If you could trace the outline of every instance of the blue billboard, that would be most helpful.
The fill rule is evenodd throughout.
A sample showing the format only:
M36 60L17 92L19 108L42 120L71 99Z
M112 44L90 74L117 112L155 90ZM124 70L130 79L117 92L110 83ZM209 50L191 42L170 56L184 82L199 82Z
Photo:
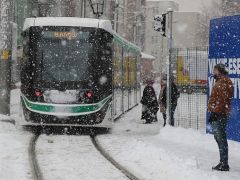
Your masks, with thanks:
M209 49L208 72L208 95L210 95L212 88L214 84L213 71L214 66L219 63L225 64L229 72L229 76L232 81L234 85L234 98L232 102L232 107L231 114L228 125L227 130L228 139L234 140L240 142L240 15L230 16L217 19L210 20L210 26ZM207 122L207 132L211 132L211 127ZM206 116L209 117L209 114Z

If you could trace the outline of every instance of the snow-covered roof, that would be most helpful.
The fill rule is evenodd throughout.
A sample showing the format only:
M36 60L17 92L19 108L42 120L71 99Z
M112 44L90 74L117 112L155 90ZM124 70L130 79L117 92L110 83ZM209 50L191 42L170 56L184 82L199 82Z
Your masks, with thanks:
M38 17L36 18L26 18L24 24L23 30L25 30L33 26L64 26L83 27L87 27L100 28L112 33L112 26L110 21L108 20L104 20L88 18L69 17Z
M173 13L177 14L177 13L181 14L185 13L188 14L192 14L190 13L195 14L201 14L201 12L199 11L176 11Z
M36 18L26 18L24 24L23 31L24 31L31 27L36 26L41 26L39 27L48 26L60 26L85 27L100 28L110 33L114 36L117 41L122 43L129 48L132 48L138 51L141 49L134 44L128 41L120 36L112 29L112 25L110 20L106 20L89 18L68 17L38 17Z
M153 56L142 52L141 55L142 59L155 59L157 58Z

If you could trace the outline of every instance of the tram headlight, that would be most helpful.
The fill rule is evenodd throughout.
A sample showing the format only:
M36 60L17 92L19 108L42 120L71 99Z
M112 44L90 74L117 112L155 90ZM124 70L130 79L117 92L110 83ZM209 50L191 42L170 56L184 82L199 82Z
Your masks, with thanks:
M37 89L36 91L35 89L35 96L37 97L41 97L43 95L42 91Z
M86 91L86 96L89 98L93 98L93 92L92 91L88 91L87 93Z

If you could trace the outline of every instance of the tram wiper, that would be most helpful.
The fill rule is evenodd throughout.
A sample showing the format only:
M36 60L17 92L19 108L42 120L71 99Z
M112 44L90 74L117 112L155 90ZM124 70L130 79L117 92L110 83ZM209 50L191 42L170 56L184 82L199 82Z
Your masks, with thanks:
M45 71L45 72L53 81L58 82L58 80L54 77L53 76L50 72Z
M42 58L41 68L42 80L43 78L43 68L44 70L43 65L44 52L43 49L41 54L42 54L41 60ZM44 73L48 75L53 81L57 82L59 81L55 78L53 76L50 72L44 71Z

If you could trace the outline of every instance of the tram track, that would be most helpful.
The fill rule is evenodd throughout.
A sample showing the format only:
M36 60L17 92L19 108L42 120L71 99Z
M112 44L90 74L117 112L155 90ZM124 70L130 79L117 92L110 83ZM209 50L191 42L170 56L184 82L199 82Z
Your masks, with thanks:
M90 135L91 139L91 140L94 146L104 158L108 161L116 168L124 174L128 179L133 180L140 180L142 179L136 176L132 173L126 168L124 167L119 163L112 157L110 155L100 144L97 139L97 136L95 135L91 136ZM137 103L136 105L130 108L125 112L119 116L114 119L114 122L116 122L121 119L122 116L125 115L125 114L133 109L139 105Z
M102 147L98 141L96 136L91 136L91 139L94 146L104 158L108 161L116 168L124 174L128 179L133 180L139 180L141 179L137 177L132 173L120 164L113 158L108 154L106 150Z
M100 154L102 156L111 164L124 175L127 179L132 180L141 180L141 179L137 177L126 168L116 161L104 148L99 142L96 135L92 135L90 136L89 136L94 147ZM36 151L36 147L37 141L41 135L41 133L35 133L30 140L29 148L28 151L30 164L32 172L33 179L36 180L44 180L43 175L41 170L40 165L38 161Z
M99 142L96 134L92 135L89 135L91 143L93 144L93 146L99 153L105 159L126 177L127 179L132 180L140 180L142 179L138 177L132 173L126 168L116 161L104 148ZM40 166L38 162L36 151L36 145L38 140L41 135L42 131L36 131L38 132L34 132L32 137L30 140L29 147L28 151L30 164L32 171L33 179L36 180L44 180L42 172ZM117 121L125 114L122 114L122 115L115 119L115 121ZM131 108L132 110L135 106L132 108ZM127 112L130 111L129 109Z
M36 152L36 143L38 139L41 134L42 133L38 132L36 134L35 132L30 140L30 142L28 152L30 164L32 171L33 179L36 180L44 180L43 177L39 164L37 159Z
M2 119L1 122L6 123L7 123L11 124L15 126L16 123L15 120L11 119Z

